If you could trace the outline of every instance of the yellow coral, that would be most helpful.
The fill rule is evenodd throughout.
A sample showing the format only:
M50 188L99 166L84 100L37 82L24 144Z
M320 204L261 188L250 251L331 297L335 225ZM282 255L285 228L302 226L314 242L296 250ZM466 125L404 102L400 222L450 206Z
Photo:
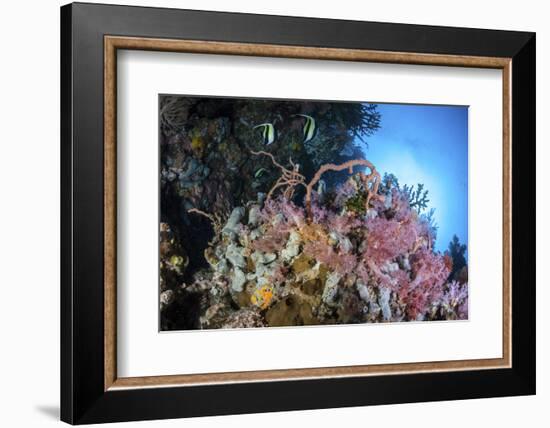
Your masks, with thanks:
M321 225L314 223L309 224L305 224L299 228L299 232L301 236L304 241L317 241L328 242L328 236L326 232Z
M170 259L170 264L174 266L178 266L182 264L184 261L183 257L182 257L178 255L172 255Z
M191 140L191 147L193 151L200 153L202 153L204 149L205 144L203 138L199 135L194 135Z
M273 298L273 287L266 285L260 288L255 290L254 294L250 298L251 303L263 309L267 308Z

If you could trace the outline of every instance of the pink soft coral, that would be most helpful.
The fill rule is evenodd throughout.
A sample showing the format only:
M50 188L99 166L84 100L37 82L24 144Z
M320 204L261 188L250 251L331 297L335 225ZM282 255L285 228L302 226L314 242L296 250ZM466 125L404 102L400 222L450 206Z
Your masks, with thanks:
M363 225L363 223L356 215L348 213L344 213L340 215L333 212L327 216L327 225L328 229L342 235L346 235L353 231L353 229L357 228Z
M252 243L252 249L268 253L281 251L285 246L291 230L302 227L305 223L305 216L303 208L297 206L290 201L280 196L279 198L267 201L260 212L260 217L264 231L263 235Z
M347 200L356 194L357 188L350 179L345 182L345 183L337 187L335 191L333 204L336 208L340 208L344 207Z
M331 244L320 241L308 241L304 246L303 253L309 257L316 260L321 263L325 264L328 268L341 274L352 273L357 264L357 259L353 254L336 251Z
M461 284L457 281L453 281L448 284L441 298L441 303L444 309L447 311L456 313L457 318L462 319L468 319L468 283Z
M322 225L330 232L335 232L342 235L350 233L353 229L361 226L362 222L360 218L352 213L343 213L341 214L323 207L316 203L312 203L312 222L316 224Z
M268 200L264 205L260 212L260 217L264 223L272 223L275 219L282 220L276 224L287 229L296 226L301 227L305 222L305 214L303 208L296 206L293 202L281 197L276 199Z
M251 235L254 230L259 237L249 240L252 250L275 254L280 262L270 275L275 287L285 284L288 276L292 274L292 258L301 253L309 259L321 263L331 272L335 272L346 278L341 284L355 281L384 290L389 289L399 312L398 319L418 320L438 316L467 319L468 296L467 284L446 283L452 268L451 258L432 251L435 236L429 222L410 207L407 194L395 188L385 195L388 200L374 199L366 214L345 210L346 200L359 192L351 180L335 191L334 199L325 204L313 193L309 218L304 208L283 197L267 200L259 214L259 222L253 227L242 226L239 230L241 234ZM288 248L294 248L292 254Z
M402 192L395 188L393 188L391 192L391 201L392 199L391 209L393 213L393 218L398 221L402 221L411 217L412 211L410 207L409 202L408 196L406 193Z
M445 263L445 259L440 255L432 252L426 248L422 248L411 257L412 275L412 281L399 290L399 295L407 306L407 313L411 319L416 319L428 310L430 304L440 299L443 294L443 286L450 272L449 266Z
M265 253L276 253L284 248L288 240L289 232L282 229L274 228L270 228L264 235L251 243L251 247L256 251L259 251Z
M364 255L366 259L371 260L380 265L387 261L392 260L401 254L407 253L413 246L417 237L417 233L416 224L410 221L401 223L396 220L389 220L382 217L366 220L368 232Z

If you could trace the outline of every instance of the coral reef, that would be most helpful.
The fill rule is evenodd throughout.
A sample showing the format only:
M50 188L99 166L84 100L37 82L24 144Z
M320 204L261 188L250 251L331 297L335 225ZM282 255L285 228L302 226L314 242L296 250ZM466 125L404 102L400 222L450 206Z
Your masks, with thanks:
M244 206L234 208L224 226L211 218L216 233L204 255L210 266L208 279L201 278L184 288L201 289L204 312L200 319L200 328L267 326L286 326L349 323L450 319L467 318L467 283L449 279L453 266L452 256L432 251L434 237L428 224L410 204L408 193L395 187L384 190L386 194L378 192L379 176L374 166L365 160L353 160L341 165L329 165L322 167L309 183L291 179L290 170L280 166L288 190L275 197L252 201ZM359 171L323 197L312 188L327 170L349 170L354 166L369 167L370 175ZM308 189L304 206L296 205L288 189L301 184ZM355 200L363 201L359 206L349 202Z
M425 213L429 200L423 187L400 186L396 177L387 174L382 178L372 163L365 159L352 142L377 130L379 118L373 106L349 103L266 102L259 100L215 100L174 97L161 99L161 218L160 249L160 302L162 330L233 328L406 321L468 319L468 280L465 247L456 238L445 255L434 251L437 228L432 219L433 211ZM319 129L314 138L302 139L303 111L324 120L315 120ZM262 139L254 124L263 123L268 112L277 129L277 138Z

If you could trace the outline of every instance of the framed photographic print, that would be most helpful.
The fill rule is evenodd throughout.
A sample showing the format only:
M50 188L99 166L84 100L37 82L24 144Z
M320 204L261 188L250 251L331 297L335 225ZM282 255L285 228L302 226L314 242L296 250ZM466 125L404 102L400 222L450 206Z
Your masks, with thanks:
M61 356L62 420L74 424L535 394L535 35L530 33L75 3L61 8L62 246Z

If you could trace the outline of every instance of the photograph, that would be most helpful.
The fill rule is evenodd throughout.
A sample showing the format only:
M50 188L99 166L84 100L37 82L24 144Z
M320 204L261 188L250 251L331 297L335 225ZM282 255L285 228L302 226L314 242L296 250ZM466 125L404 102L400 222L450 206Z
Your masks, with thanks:
M159 331L169 331L435 321L468 321L468 106L314 100L225 97L179 94L158 94L159 142L159 283L150 285L159 288Z

